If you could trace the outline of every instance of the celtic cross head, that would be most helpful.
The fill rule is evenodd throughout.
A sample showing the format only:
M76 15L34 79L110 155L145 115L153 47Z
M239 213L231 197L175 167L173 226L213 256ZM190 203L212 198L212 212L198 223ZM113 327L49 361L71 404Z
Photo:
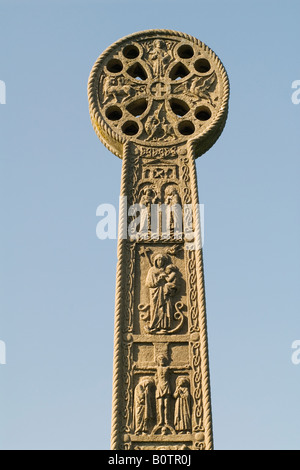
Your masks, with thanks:
M122 158L124 143L129 141L138 146L158 147L183 146L189 141L193 143L194 156L198 157L210 148L221 134L227 117L229 89L227 74L222 64L214 52L199 40L180 32L161 30L150 30L128 36L116 42L99 57L90 74L88 90L91 120L98 137L113 153Z

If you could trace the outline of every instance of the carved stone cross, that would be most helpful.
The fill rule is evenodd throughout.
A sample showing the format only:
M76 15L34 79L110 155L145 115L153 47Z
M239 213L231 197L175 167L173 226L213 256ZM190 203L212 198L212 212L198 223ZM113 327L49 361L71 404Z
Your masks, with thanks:
M98 136L111 152L123 159L121 187L115 317L112 429L111 449L142 450L177 449L208 450L213 448L203 265L195 159L208 150L221 134L227 117L229 90L227 74L221 62L211 49L197 39L182 33L166 30L150 30L129 35L110 46L97 60L90 74L88 90L91 121Z

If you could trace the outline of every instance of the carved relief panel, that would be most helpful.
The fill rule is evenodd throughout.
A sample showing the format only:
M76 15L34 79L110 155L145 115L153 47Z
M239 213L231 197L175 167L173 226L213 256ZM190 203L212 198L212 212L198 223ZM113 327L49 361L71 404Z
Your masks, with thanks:
M204 446L203 440L202 401L200 359L200 329L193 312L198 312L197 298L194 291L185 280L190 277L190 258L182 243L174 244L154 244L136 243L132 250L130 263L134 268L132 272L134 293L130 302L131 312L125 319L124 357L128 359L126 385L124 392L126 407L124 432L127 440L126 448L149 447L150 443L169 444L170 448L181 446L192 449Z

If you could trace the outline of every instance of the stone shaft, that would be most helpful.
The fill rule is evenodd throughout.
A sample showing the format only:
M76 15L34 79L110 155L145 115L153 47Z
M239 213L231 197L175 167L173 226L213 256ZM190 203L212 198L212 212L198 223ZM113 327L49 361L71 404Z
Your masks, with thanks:
M172 225L170 238L151 239L150 221L148 239L138 235L133 239L119 239L115 324L114 369L112 433L111 449L212 449L212 435L204 287L200 226L197 208L198 200L195 164L192 149L187 147L153 149L149 147L136 148L129 143L124 151L121 191L121 195L128 196L120 210L120 231L124 230L123 224L128 227L132 221L127 216L128 206L136 204L146 207L145 201L141 201L147 188L149 196L167 204L169 195L193 212L188 214L192 221L193 234L176 238Z

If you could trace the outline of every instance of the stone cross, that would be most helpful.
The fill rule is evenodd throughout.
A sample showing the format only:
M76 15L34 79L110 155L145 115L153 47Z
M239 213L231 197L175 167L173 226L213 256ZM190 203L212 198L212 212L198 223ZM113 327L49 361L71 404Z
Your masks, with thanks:
M229 87L226 71L215 53L198 39L179 32L166 30L149 30L130 35L119 40L108 48L97 60L91 72L88 85L89 107L92 124L97 135L108 149L123 160L122 167L116 293L111 448L117 450L176 450L181 449L208 450L213 448L203 264L195 159L208 150L221 134L227 118Z

